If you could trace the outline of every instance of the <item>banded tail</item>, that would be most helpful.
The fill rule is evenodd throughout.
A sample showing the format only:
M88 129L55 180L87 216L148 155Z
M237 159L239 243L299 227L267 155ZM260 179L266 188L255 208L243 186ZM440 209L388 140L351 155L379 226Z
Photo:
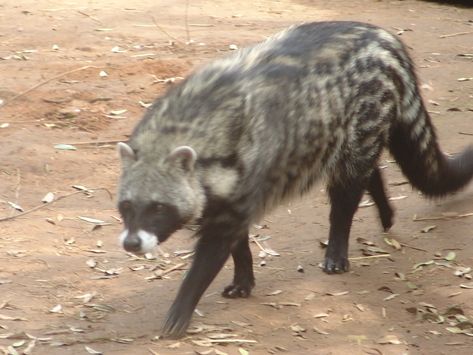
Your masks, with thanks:
M452 157L448 156L441 151L437 139L435 129L423 104L418 87L412 87L413 93L408 103L404 103L401 113L402 117L390 127L390 137L389 148L391 153L395 158L404 174L413 186L429 197L440 197L458 191L467 185L473 179L473 145L469 146L460 153Z

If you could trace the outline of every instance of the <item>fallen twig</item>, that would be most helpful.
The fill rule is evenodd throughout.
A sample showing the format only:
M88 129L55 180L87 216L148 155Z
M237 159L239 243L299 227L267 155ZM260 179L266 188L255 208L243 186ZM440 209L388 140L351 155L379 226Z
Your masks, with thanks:
M447 38L457 36L471 34L473 34L473 31L467 31L465 32L460 32L449 34L447 34L439 36L439 38Z
M461 132L457 132L462 135L466 135L473 136L473 133L465 132L459 131Z
M111 144L115 144L117 143L126 141L126 139L122 139L120 140L111 140L97 141L79 142L67 143L65 144L72 145L94 145ZM60 143L55 143L58 144Z
M23 212L20 213L12 216L1 218L0 217L0 222L2 222L15 219L31 213L34 212L61 200L81 193L85 193L86 194L96 190L105 190L109 195L112 199L112 195L108 189L104 188L96 188L94 189L82 190L73 192L62 196L57 197L56 199L49 202L43 203Z
M173 40L182 44L185 44L182 41L171 35L166 31L159 25L154 17L155 16L151 16L151 18L153 22L156 27L157 28L167 36Z
M77 10L78 13L89 18L94 21L102 25L103 23L103 22L96 18L80 10Z
M149 281L157 279L160 279L166 275L183 267L187 265L186 261L175 265L165 270L158 270L154 272L153 276L146 278Z
M185 15L185 25L186 33L187 43L190 43L190 34L188 20L188 14L189 4L189 0L186 0Z
M455 215L433 216L429 217L418 217L415 215L414 214L413 221L419 221L438 220L447 220L463 218L473 216L473 212L469 212L471 213L467 213Z
M160 274L158 275L162 277L172 272L181 268L187 264L188 263L185 262L177 264L172 267L162 271L162 272L157 271L156 274Z
M256 340L244 339L209 339L205 341L207 341L210 343L217 343L215 344L222 343L257 343L257 341Z
M390 257L391 257L391 254L381 254L377 255L368 256L354 257L350 257L349 260L359 260L375 258Z
M253 235L250 236L251 239L263 252L268 253L266 248L260 243L259 243Z
M64 72L46 80L37 84L30 88L16 95L7 101L0 107L4 107L8 105L12 102L19 98L40 87L52 81L62 77L69 74L80 71L92 68L98 68L98 67L90 65L86 66L85 66L71 70Z
M429 252L426 250L421 248L415 247L405 243L400 242L400 244L401 246L416 250L425 252Z

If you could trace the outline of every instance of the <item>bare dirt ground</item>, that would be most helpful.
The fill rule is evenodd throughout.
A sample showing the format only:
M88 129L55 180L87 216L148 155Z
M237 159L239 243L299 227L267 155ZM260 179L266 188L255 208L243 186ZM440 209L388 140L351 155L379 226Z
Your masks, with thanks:
M0 348L7 354L84 354L98 352L109 354L271 354L473 354L473 337L458 332L473 332L473 285L467 270L473 266L473 186L442 201L426 201L410 187L387 155L381 163L398 216L390 234L382 235L374 207L359 208L353 227L351 243L352 271L344 275L326 276L318 266L324 252L320 244L327 238L329 207L321 185L303 199L282 207L260 223L265 229L255 229L280 256L265 257L266 266L260 266L259 247L253 244L257 285L251 298L244 300L226 300L219 293L231 278L233 265L230 261L202 298L192 325L194 333L181 340L158 340L159 329L189 263L188 253L174 253L192 248L191 232L180 232L164 245L155 259L141 259L128 255L118 247L117 236L122 228L113 199L120 169L113 142L125 139L146 108L142 105L150 102L170 85L162 80L181 77L201 63L229 52L229 44L240 46L258 41L290 24L303 21L347 19L371 22L399 34L410 48L420 76L424 96L445 150L454 153L473 141L473 8L463 8L422 1L333 0L293 1L190 1L186 31L186 1L113 0L93 1L25 0L20 2L7 0L0 4L0 125L0 218L19 214L8 201L28 210L37 206L49 191L59 200L23 216L0 222ZM57 143L74 145L78 150L62 150L54 147ZM106 221L101 227L80 216ZM93 191L79 192L71 186L80 185ZM414 217L442 217L431 220L413 221Z

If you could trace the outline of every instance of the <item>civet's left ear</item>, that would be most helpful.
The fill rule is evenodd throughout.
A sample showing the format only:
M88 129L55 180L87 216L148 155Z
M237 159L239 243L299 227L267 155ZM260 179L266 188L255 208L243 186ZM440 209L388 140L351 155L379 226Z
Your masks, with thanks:
M166 162L170 163L183 169L184 171L189 172L193 171L197 157L197 154L193 148L189 146L181 146L176 148L170 153L166 159Z
M131 164L137 160L136 154L133 150L128 144L121 142L120 141L117 145L117 150L122 161L122 166L125 168L131 165Z

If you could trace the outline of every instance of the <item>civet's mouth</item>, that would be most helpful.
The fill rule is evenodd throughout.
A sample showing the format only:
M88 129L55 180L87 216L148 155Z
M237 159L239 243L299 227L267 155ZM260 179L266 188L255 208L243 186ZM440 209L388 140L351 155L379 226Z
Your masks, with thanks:
M156 235L141 229L131 234L128 229L125 229L119 236L120 243L125 250L132 253L139 255L145 254L153 251L153 249L158 245L158 239Z

